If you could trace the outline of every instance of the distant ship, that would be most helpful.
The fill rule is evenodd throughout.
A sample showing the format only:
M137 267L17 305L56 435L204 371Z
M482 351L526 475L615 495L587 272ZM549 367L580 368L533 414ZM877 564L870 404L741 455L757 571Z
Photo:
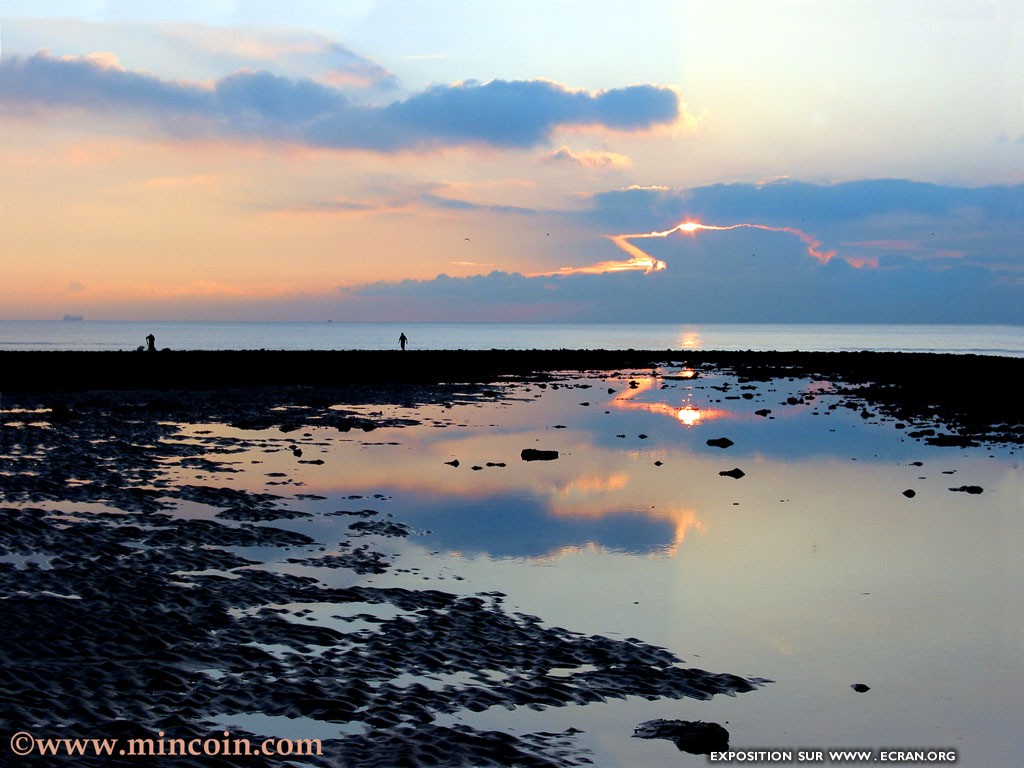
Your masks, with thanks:
M82 315L72 314L66 314L62 317L64 322L80 322L84 320L84 318Z

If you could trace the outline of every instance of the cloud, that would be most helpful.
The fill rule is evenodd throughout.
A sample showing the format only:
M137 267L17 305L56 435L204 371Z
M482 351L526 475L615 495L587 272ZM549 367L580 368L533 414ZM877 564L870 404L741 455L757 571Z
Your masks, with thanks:
M348 290L341 308L371 319L385 319L396 307L413 308L422 319L471 321L495 318L622 322L763 322L1019 323L1024 294L1019 243L1024 237L1024 186L976 188L947 187L894 180L870 180L827 186L790 182L761 185L721 185L691 189L635 188L593 196L590 210L570 215L593 230L595 242L560 257L586 265L527 275L502 271L465 278L442 275L434 279L376 283ZM621 255L599 248L613 232L664 232L665 236L633 241L644 248L629 261L593 261L595 254ZM814 231L814 241L838 252L833 259L809 258L809 242L793 233ZM722 226L669 229L688 218ZM639 259L641 255L657 261L658 270Z
M630 157L621 154L605 151L588 150L576 152L566 146L562 146L557 150L545 156L545 161L555 163L567 163L600 170L617 170L629 168L631 164Z
M148 71L168 73L201 81L213 79L226 72L264 70L295 78L307 78L345 90L356 90L366 96L394 93L398 85L395 75L377 62L321 34L293 27L251 26L217 26L188 22L105 21L100 23L68 18L63 13L61 18L16 18L4 21L5 54L27 54L45 47L60 55L85 50L97 51L117 50L124 61L145 61Z
M595 194L583 216L591 226L605 228L605 234L667 230L689 220L719 227L755 227L805 233L824 251L834 251L839 258L868 265L886 254L901 253L922 261L959 259L969 264L1021 263L1015 241L1024 233L1024 186L954 187L900 180L858 180L834 185L818 185L793 181L752 184L720 184L688 189L632 188Z
M398 87L395 75L379 64L326 37L305 31L292 29L280 30L211 27L193 24L159 26L153 32L178 51L179 58L207 62L207 66L222 71L265 69L295 77L306 77L336 88L363 90L377 88L387 91Z
M352 148L385 152L465 145L486 145L505 148L526 148L546 142L559 126L596 126L615 130L634 131L674 122L680 114L676 91L659 86L641 85L599 92L576 91L551 81L498 81L437 85L399 101L380 106L357 103L339 89L307 78L291 79L265 71L236 73L218 80L211 86L187 81L174 81L110 66L108 59L54 57L43 52L27 57L11 56L0 61L0 108L39 111L70 108L83 110L116 124L126 113L151 119L157 129L180 138L216 137L288 142L341 149Z

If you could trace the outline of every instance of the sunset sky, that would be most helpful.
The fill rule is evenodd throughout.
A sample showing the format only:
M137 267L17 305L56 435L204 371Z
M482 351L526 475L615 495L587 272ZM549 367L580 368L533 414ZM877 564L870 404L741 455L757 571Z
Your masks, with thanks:
M91 319L472 320L1024 322L1024 3L1008 0L613 0L292 0L288 1L0 0L0 319L49 319L76 312Z

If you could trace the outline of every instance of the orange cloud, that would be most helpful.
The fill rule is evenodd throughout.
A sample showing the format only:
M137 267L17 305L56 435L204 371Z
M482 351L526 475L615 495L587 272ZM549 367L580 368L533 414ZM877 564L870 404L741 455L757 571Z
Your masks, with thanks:
M620 170L630 168L632 163L629 157L625 155L608 151L586 150L577 152L564 145L558 149L548 154L544 158L545 162L560 163L566 162L598 170Z

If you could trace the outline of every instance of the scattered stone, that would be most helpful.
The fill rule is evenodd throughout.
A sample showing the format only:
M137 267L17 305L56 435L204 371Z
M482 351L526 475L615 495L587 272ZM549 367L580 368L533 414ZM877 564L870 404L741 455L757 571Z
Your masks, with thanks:
M690 721L657 719L643 722L635 728L633 736L637 738L650 739L661 738L674 742L679 750L697 755L726 751L729 746L729 732L719 724L700 721Z
M984 489L980 486L974 485L963 485L956 488L950 488L949 491L960 492L975 495L983 493Z
M735 479L739 479L745 476L745 472L738 468L734 468L726 471L720 471L719 474L721 476L731 477Z
M454 460L446 462L444 464L449 465L456 468L460 466L460 463L458 459L454 459Z
M412 533L412 529L408 525L385 520L360 520L349 525L349 530L359 532L364 534L379 535L389 537L407 537Z
M855 683L850 686L853 690L859 693L867 692L871 689L868 685L861 683Z
M549 461L559 459L559 454L557 450L547 450L528 448L521 451L521 459L524 461Z
M722 438L709 439L706 441L707 445L724 449L734 445L733 441L726 437L720 437Z
M916 496L916 492L912 489L907 489L903 491L903 495L908 498L913 498Z
M762 417L766 417L772 413L771 409L764 408L755 411L754 414Z

